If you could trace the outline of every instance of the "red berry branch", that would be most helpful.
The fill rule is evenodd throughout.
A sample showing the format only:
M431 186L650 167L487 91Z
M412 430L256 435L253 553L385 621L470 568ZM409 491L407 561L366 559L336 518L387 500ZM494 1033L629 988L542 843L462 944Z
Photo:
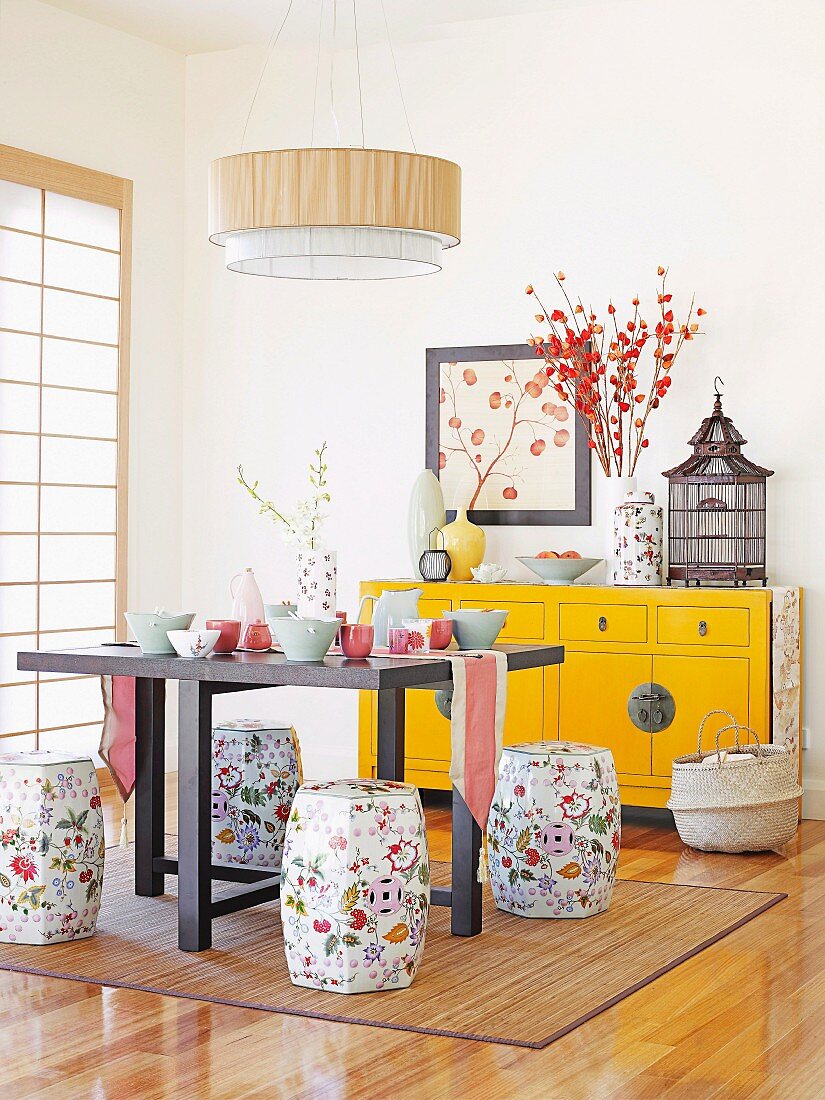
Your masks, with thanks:
M541 311L534 316L538 323L548 325L549 334L530 337L527 341L546 362L544 370L560 399L573 407L587 428L589 447L594 450L606 475L633 475L642 450L650 445L646 433L648 417L667 395L672 381L670 372L684 343L699 334L699 324L692 318L702 316L707 312L691 303L684 324L675 321L671 295L666 288L667 270L660 266L657 271L662 283L657 296L659 317L652 331L640 314L639 297L632 298L633 316L620 328L615 305L611 301L607 308L608 321L603 325L594 311L586 311L580 299L574 306L564 287L564 272L553 275L568 308L548 311L530 284L525 292L535 297ZM641 353L650 341L653 345L653 370L647 386L640 379L638 369Z

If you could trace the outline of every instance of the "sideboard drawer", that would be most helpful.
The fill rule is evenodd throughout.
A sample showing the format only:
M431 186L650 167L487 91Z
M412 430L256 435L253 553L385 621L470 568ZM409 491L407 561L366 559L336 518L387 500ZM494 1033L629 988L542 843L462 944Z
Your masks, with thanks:
M748 608L679 606L659 606L657 618L657 639L660 644L711 646L748 646L750 639L750 614Z
M619 642L644 643L647 639L647 608L643 605L582 603L561 603L559 607L559 636L561 641Z
M516 602L504 601L487 602L475 600L461 600L460 608L475 609L494 608L508 611L508 615L499 637L502 642L511 639L533 640L540 641L544 638L545 607L543 603Z

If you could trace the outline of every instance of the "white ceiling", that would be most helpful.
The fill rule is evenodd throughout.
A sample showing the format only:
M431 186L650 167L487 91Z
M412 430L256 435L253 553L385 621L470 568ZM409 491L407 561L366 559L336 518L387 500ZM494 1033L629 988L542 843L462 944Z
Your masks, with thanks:
M247 44L264 44L287 10L288 0L46 0L54 6L184 53L193 53L234 48ZM424 28L434 25L545 11L567 0L384 0L393 38L417 37ZM313 40L317 32L320 0L294 0L281 42ZM384 31L380 0L358 0L358 17L364 40ZM338 0L340 17L348 30L351 25L351 1ZM335 0L325 0L327 13Z

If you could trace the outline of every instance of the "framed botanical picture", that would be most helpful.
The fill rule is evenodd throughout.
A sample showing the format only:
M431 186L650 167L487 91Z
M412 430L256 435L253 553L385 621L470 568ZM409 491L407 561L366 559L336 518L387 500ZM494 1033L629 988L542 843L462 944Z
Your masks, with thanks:
M448 512L466 506L472 522L489 525L590 525L591 463L585 430L570 407L558 399L542 370L543 363L526 344L427 349L426 369L426 464L440 479Z

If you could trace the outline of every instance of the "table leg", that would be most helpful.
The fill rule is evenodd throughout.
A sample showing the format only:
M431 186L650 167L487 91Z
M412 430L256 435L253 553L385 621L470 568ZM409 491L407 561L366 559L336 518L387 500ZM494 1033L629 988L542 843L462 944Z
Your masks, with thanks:
M472 815L459 791L453 786L452 801L452 889L451 930L453 935L464 936L473 936L482 932L482 885L478 880L479 852L482 840L481 830Z
M211 784L212 694L208 684L197 681L180 680L179 685L178 777L178 938L180 950L201 951L211 947Z
M377 744L376 774L379 779L403 781L405 770L405 689L401 688L378 689Z
M158 896L165 892L164 874L153 871L153 859L164 856L165 810L165 702L166 686L164 680L139 677L135 680L135 860L135 893L140 896Z

